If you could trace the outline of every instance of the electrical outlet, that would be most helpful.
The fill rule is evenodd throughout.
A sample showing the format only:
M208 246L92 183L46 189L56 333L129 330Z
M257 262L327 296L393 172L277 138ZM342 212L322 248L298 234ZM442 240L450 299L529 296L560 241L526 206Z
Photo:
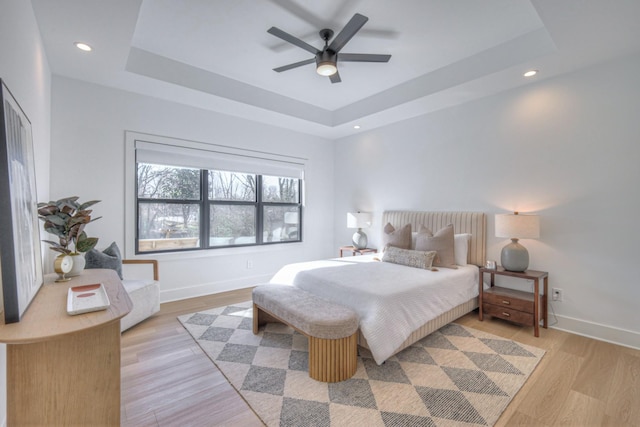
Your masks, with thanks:
M252 260L247 260L246 267L247 269L251 269L253 268L253 264Z
M552 300L560 302L563 301L563 290L559 288L552 288Z

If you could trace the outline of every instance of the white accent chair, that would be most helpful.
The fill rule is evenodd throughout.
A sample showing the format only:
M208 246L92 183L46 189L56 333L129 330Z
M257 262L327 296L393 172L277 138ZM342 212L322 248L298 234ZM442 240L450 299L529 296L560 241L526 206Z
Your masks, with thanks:
M130 298L133 304L132 311L121 319L121 333L151 316L160 310L160 286L159 279L158 264L156 260L139 259L131 260L122 259L124 277L122 283ZM126 269L123 265L138 265L140 264L150 264L152 267L152 275L147 273L143 279L134 278L127 278Z

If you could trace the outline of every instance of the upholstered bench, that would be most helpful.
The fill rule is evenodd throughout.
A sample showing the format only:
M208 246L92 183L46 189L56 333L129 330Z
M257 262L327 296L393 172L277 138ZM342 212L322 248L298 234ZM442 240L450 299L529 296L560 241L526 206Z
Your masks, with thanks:
M355 374L357 366L357 332L359 321L357 314L350 308L334 303L293 286L273 284L258 285L253 291L253 333L257 334L260 325L270 322L285 323L309 338L309 376L316 380L326 382L336 382L346 380Z

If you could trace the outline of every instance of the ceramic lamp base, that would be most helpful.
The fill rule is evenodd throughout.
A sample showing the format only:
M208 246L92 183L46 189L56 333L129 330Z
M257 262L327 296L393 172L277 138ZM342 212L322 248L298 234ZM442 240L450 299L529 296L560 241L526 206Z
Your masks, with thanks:
M358 249L363 249L367 247L368 241L367 235L360 229L357 229L359 230L355 232L352 237L353 246Z
M517 272L523 272L528 269L529 261L529 255L527 250L525 247L518 243L518 239L512 238L510 243L503 248L501 254L501 265L505 270Z

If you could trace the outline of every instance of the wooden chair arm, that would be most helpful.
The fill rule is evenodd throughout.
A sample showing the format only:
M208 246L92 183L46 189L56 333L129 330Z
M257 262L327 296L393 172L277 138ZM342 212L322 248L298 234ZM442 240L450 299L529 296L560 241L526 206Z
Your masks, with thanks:
M158 281L159 279L159 275L158 264L157 260L149 259L123 259L122 262L124 264L152 264L153 266L153 280Z

